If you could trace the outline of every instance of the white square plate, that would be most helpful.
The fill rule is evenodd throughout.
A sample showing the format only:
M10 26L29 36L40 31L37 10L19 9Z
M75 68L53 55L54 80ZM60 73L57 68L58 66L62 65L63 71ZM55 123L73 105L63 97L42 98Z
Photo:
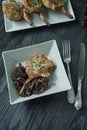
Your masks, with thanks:
M5 30L6 32L10 32L15 31L27 29L34 28L42 26L43 26L47 25L41 20L37 14L33 14L32 17L32 19L34 26L30 26L27 22L23 20L21 21L14 21L10 20L4 15ZM75 20L75 16L72 8L70 0L66 0L68 1L64 0L67 1L65 3L65 7L69 13L73 15L73 19L69 19L68 17L63 14L62 14L58 11L52 12L54 11L48 10L46 11L46 15L47 19L50 23L51 24L55 24L60 23L67 22ZM22 1L20 0L16 0L20 2Z
M8 87L10 100L10 104L13 104L28 100L29 100L40 97L56 93L61 92L66 90L71 89L71 87L65 71L60 55L57 45L56 41L54 40L50 40L52 41L49 41L35 45L30 46L26 47L13 50L8 51L4 51L2 54L4 62L6 74ZM52 79L50 79L53 83L51 85L49 89L42 93L38 95L35 95L35 94L28 97L22 97L18 95L16 90L13 84L11 77L11 73L14 68L18 63L22 63L25 64L29 57L30 57L35 54L43 54L47 56L47 57L53 61L56 66L56 68L53 74Z

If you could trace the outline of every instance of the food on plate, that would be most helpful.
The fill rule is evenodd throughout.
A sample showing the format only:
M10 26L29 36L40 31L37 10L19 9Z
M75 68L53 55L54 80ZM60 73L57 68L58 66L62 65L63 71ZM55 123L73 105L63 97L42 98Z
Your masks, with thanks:
M15 67L15 68L12 72L11 79L12 77L13 82L15 87L18 92L19 93L21 89L21 88L24 84L27 79L28 79L28 75L26 74L26 70L24 66L21 65L23 64L19 64L19 66Z
M44 13L44 8L42 2L42 0L23 0L23 4L24 4L27 10L29 10L29 11L31 14L34 13L38 14L41 19L49 26L50 26L50 23L47 21L46 16L45 18L43 11Z
M50 26L50 24L47 20L47 19L44 15L44 11L46 10L47 12L46 8L53 10L53 11L60 10L60 12L61 12L67 16L71 19L73 19L73 16L67 11L66 10L64 6L65 4L64 0L24 0L21 2L17 2L14 0L5 0L7 1L3 2L2 8L3 12L9 19L17 21L24 19L25 19L32 27L33 23L30 17L33 13L35 13L48 25L46 26Z
M12 75L12 79L15 87L19 94L20 95L24 97L25 96L29 96L33 94L39 94L43 92L49 88L50 78L51 72L53 72L55 68L55 66L53 62L54 61L49 60L45 55L41 54L37 54L28 59L28 61L26 61L26 67L24 67L20 64L13 70Z
M22 87L19 93L21 96L29 96L33 94L39 94L47 90L49 86L49 79L46 77L35 77L37 78L30 79L28 78Z
M37 55L35 55L26 62L26 72L28 76L30 79L36 77L41 77L39 76L45 77L49 77L51 71L53 71L55 66L53 65L55 64L44 55L40 54Z
M14 1L16 0L7 0L3 3L2 7L3 13L11 20L18 21L24 19L31 25L33 24L30 18L28 10L27 11L25 7L22 3L18 2Z
M67 12L64 6L65 4L64 0L42 0L42 2L45 7L54 11L59 10L64 14L70 18L71 19L73 19L73 16L69 13Z

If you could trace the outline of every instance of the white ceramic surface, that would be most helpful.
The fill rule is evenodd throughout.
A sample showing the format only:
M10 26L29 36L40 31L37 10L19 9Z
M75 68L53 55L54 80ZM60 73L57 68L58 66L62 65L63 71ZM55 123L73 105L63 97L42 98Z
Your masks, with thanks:
M21 30L34 28L44 26L46 25L39 17L37 14L33 14L32 17L31 16L34 26L30 26L25 20L19 21L16 22L16 21L9 20L4 14L5 31L8 32L9 32ZM65 7L68 11L69 13L73 15L74 18L72 19L70 19L66 16L62 14L58 11L53 12L53 11L47 9L45 13L46 15L47 20L52 24L56 24L65 22L69 22L75 20L75 17L72 7L70 0L67 0L65 3ZM16 0L20 2L22 1L20 0Z
M17 49L8 51L4 51L2 54L4 62L6 74L7 80L8 89L9 93L10 100L10 104L14 104L24 101L40 97L56 93L71 89L71 87L65 71L61 58L57 44L55 40L50 40L52 41L49 41L42 43L34 45L29 46L22 48ZM53 61L56 66L56 68L50 80L53 82L50 84L50 88L41 94L37 95L32 95L28 97L22 97L18 95L16 90L13 84L11 77L11 73L15 66L19 63L23 63L24 66L27 59L33 55L35 54L43 54L47 56L47 57Z

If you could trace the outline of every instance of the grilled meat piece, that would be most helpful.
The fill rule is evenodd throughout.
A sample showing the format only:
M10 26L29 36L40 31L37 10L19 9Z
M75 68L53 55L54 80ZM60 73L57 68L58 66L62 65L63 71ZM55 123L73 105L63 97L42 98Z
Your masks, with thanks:
M42 0L43 5L47 8L52 10L55 11L59 9L61 12L62 13L69 17L71 19L73 19L73 16L69 13L68 13L64 7L64 3L65 5L64 0Z
M23 0L23 4L24 4L27 10L29 10L29 11L31 14L34 13L38 14L41 19L49 26L50 26L50 24L47 20L43 13L44 12L43 3L42 5L42 0Z
M35 0L37 1L31 0L23 0L23 2L25 6L29 11L31 13L38 13L43 11L43 8L41 0Z
M51 71L53 71L55 67L54 63L50 60L44 55L40 54L36 55L35 55L27 61L26 66L26 72L29 78L31 79L37 77L49 77Z
M7 0L9 1L5 1L2 6L3 13L11 20L18 21L24 19L31 25L33 24L29 16L29 12L25 9L25 7L22 3L18 2L17 2L14 0Z

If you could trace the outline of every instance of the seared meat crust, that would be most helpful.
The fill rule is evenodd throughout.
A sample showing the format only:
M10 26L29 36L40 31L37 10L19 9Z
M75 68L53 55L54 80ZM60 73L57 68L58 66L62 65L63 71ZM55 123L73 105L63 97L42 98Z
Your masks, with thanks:
M31 79L37 77L48 77L51 71L54 70L55 65L54 64L51 60L48 59L45 55L39 54L37 55L35 55L26 62L26 72L29 78Z

